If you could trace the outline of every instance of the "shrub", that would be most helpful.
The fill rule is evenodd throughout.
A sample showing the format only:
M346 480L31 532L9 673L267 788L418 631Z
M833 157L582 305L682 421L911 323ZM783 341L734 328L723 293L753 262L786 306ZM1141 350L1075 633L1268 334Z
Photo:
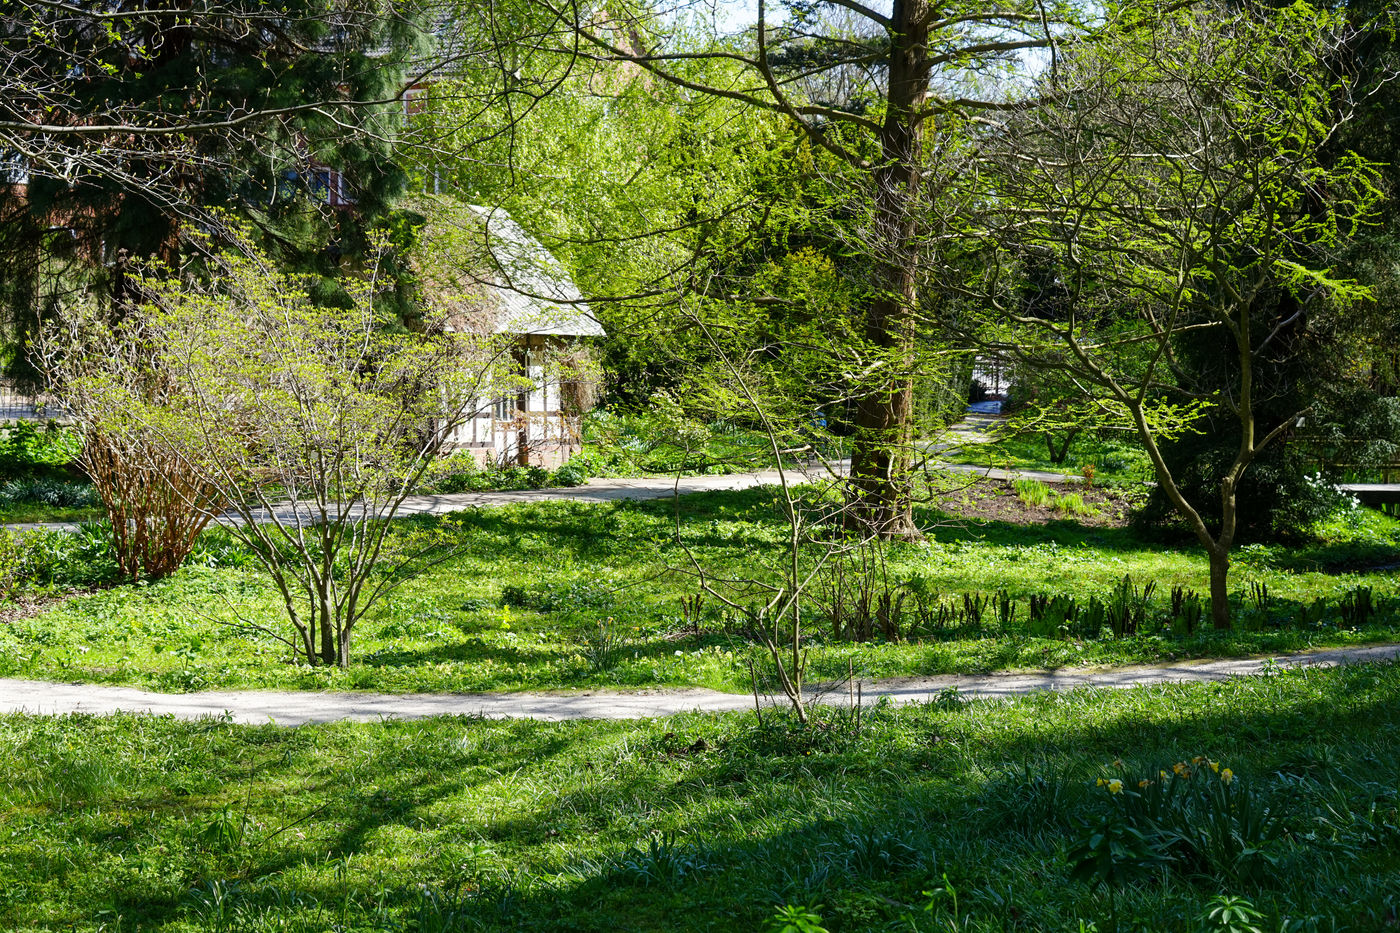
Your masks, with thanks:
M590 477L589 471L583 463L578 463L576 457L558 468L554 475L554 482L561 486L570 487L580 486L586 483Z
M38 344L40 366L84 427L83 466L97 485L111 517L119 564L129 576L169 574L183 561L210 515L227 509L239 519L227 528L275 581L291 631L284 640L308 664L349 666L354 628L390 590L452 549L448 537L429 533L389 537L393 518L459 425L472 415L480 399L501 395L515 383L501 337L466 330L447 332L441 308L418 334L386 330L377 313L374 275L342 281L347 299L339 308L317 304L310 293L317 282L279 274L246 238L235 234L236 248L217 254L204 242L207 278L144 274L134 284L144 302L127 309L118 324L94 306L79 307L61 316ZM373 245L377 263L386 247L382 240Z
M92 481L112 527L112 549L122 574L130 579L166 577L179 568L212 514L221 511L226 499L212 480L202 475L170 439L169 424L151 412L192 410L193 400L154 360L159 333L152 313L134 314L116 323L107 312L90 303L67 308L40 333L33 346L35 360L53 391L81 426L83 442L76 461Z

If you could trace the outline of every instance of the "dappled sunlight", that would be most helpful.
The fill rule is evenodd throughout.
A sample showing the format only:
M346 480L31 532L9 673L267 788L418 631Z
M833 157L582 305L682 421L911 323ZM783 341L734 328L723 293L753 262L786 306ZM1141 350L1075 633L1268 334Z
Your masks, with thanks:
M1106 909L1103 895L1065 877L1070 863L1045 832L1070 833L1105 807L1096 780L1158 771L1203 755L1267 796L1288 803L1296 833L1330 816L1326 806L1360 807L1400 779L1400 666L1370 665L1338 670L1289 672L1213 684L1041 695L1016 701L964 701L952 694L920 706L829 710L804 728L781 713L680 716L638 723L489 722L463 718L283 729L136 717L0 720L0 741L7 749L0 790L26 835L0 848L0 863L49 867L49 878L28 877L28 906L10 917L43 926L82 910L109 909L161 930L185 921L212 929L211 895L229 891L250 920L293 919L312 907L358 918L416 916L427 890L466 921L500 929L545 928L612 929L618 917L643 928L701 929L761 921L776 903L820 901L851 925L865 903L886 921L921 914L930 875L967 887L969 914L990 919L998 908L987 892L1010 887L1035 927L1058 927L1068 918ZM1298 841L1291 875L1249 883L1242 890L1267 903L1306 905L1347 865L1350 891L1337 906L1361 917L1395 867L1383 849L1341 830L1357 854L1340 860L1334 847ZM1120 892L1131 909L1185 911L1205 895L1194 885L1170 880ZM123 780L76 776L58 789L58 771L99 751ZM1334 801L1324 788L1353 781L1360 790Z

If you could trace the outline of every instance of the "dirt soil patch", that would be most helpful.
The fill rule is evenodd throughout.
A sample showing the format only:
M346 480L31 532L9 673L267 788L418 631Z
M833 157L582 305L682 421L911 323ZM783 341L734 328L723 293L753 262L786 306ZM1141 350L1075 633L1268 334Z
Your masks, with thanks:
M955 491L936 495L931 504L948 514L965 518L1025 525L1042 524L1053 521L1073 521L1087 527L1121 527L1126 525L1132 510L1142 497L1116 489L1104 489L1077 483L1047 483L1051 491L1050 499L1043 505L1029 505L1020 498L1012 482L993 479L981 479ZM1079 515L1057 503L1065 497L1079 495L1090 513Z

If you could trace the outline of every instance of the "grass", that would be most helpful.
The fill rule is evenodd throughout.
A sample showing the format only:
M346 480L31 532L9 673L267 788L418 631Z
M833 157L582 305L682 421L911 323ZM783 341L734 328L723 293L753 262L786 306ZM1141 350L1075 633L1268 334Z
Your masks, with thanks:
M19 501L0 503L0 524L75 522L98 521L106 516L102 506L69 507L55 506L44 503Z
M1086 467L1091 467L1095 483L1110 485L1141 482L1152 478L1152 469L1145 453L1131 437L1126 434L1083 432L1074 438L1063 461L1057 464L1051 461L1043 433L1017 433L1003 428L993 435L991 443L966 445L939 452L939 458L951 462L987 467L1042 471L1082 477ZM1062 443L1062 436L1056 435L1056 445Z
M1016 479L1014 483L1014 487L1020 500L1029 507L1040 507L1045 505L1052 499L1052 493L1049 487L1045 483L1032 479Z
M461 691L700 685L739 693L749 690L747 661L760 656L741 623L705 600L695 609L697 586L676 543L669 502L600 504L553 502L477 510L413 522L438 525L462 547L459 556L394 593L357 631L352 669L327 671L289 663L288 648L269 634L239 627L240 617L286 632L274 592L257 569L237 566L239 552L211 540L197 554L201 562L158 584L107 588L0 626L0 675L129 684L170 691L223 687ZM925 510L919 519L930 535L923 545L894 545L883 556L892 590L934 606L960 604L962 594L1006 595L1017 614L1004 625L990 608L976 624L964 620L907 640L854 643L832 639L818 604L809 616L811 677L838 680L851 668L868 677L883 677L1278 653L1324 646L1400 640L1400 608L1393 573L1365 568L1400 561L1395 520L1366 512L1332 528L1333 540L1296 548L1251 546L1238 549L1233 569L1240 627L1228 633L1174 630L1167 615L1173 586L1207 592L1207 566L1196 548L1171 548L1121 529L1086 529L1069 520L1034 526L965 522ZM700 561L723 572L749 576L778 558L782 527L775 519L771 489L686 497L681 524L683 539ZM1032 637L1027 622L1031 595L1108 596L1125 577L1157 584L1145 627L1129 638L1078 632L1073 637ZM1364 623L1339 612L1342 600L1368 586L1376 612ZM1267 588L1267 601L1251 600L1256 587Z
M1245 899L1264 930L1392 929L1400 887L1400 665L1280 673L1228 682L963 703L953 696L911 707L828 712L808 729L772 714L691 715L632 723L490 722L465 718L278 729L136 716L0 717L0 927L34 931L363 931L760 931L781 907L805 907L829 931L1143 930L1193 933L1221 895ZM1182 840L1145 853L1123 827L1144 825L1131 804L1137 777L1190 764L1199 755L1231 770L1230 808L1208 808L1220 777L1204 763L1195 766L1205 789ZM1124 843L1103 861L1092 856L1095 832ZM1125 795L1101 784L1125 780Z
M1072 515L1085 516L1092 514L1094 510L1086 504L1081 493L1069 493L1056 496L1053 505L1054 510Z
M1094 513L1094 509L1084 501L1083 493L1056 493L1045 483L1032 479L1016 479L1013 484L1019 500L1028 507L1035 508L1048 506L1055 511L1075 516L1086 516Z

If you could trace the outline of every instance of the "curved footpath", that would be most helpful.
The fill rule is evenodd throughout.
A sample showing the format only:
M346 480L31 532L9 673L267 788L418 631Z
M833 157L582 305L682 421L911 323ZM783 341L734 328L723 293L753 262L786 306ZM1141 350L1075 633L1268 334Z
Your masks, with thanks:
M407 497L396 514L400 517L415 515L440 515L472 508L504 506L516 503L557 501L604 502L664 499L679 495L719 491L739 491L757 486L781 484L783 476L775 470L742 473L677 477L668 475L622 478L594 478L577 487L560 487L526 490L417 495ZM924 448L926 454L988 442L994 417L976 414L950 427L944 438ZM942 462L938 467L944 471L999 480L1034 479L1050 483L1082 483L1082 477L1034 470L1013 470ZM816 462L786 471L787 483L798 484L845 475L849 468L849 459ZM72 533L79 530L79 522L48 522L0 524L0 528L18 532L42 530ZM277 518L285 522L295 522L295 511L289 503L276 507ZM267 521L271 516L261 516L258 521ZM218 521L233 521L225 516ZM303 513L303 521L312 517Z
M752 709L754 697L693 688L635 692L603 691L485 694L406 694L239 691L163 694L125 687L0 679L0 711L44 714L138 712L182 718L227 717L237 723L289 726L340 721L410 720L445 714L552 721L591 719L635 719L666 716L689 711L716 712ZM954 689L962 698L1010 698L1040 691L1085 688L1124 688L1162 684L1220 681L1232 677L1266 673L1278 668L1331 667L1344 664L1400 661L1400 644L1325 650L1263 659L1212 660L1116 669L1075 669L976 676L950 675L862 683L862 700L867 706L885 698L896 704L925 702ZM845 683L810 692L814 701L837 706L851 703L851 690ZM785 701L765 696L764 706L784 705Z

